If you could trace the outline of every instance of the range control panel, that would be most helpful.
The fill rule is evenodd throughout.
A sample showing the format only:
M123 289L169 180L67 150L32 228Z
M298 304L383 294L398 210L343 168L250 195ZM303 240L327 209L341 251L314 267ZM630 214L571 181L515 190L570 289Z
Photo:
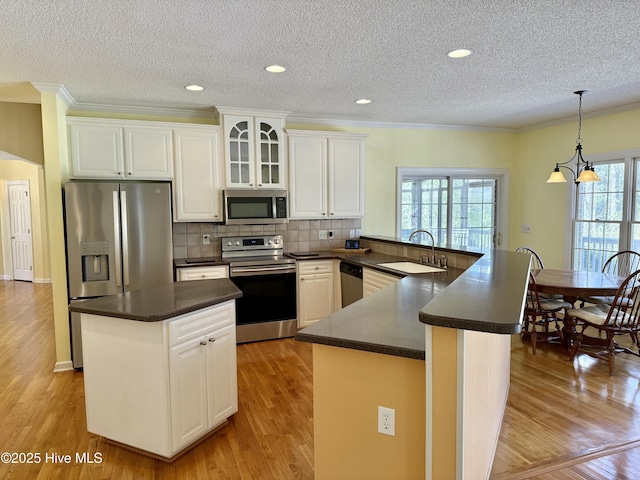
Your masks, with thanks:
M265 236L252 236L224 237L221 239L222 243L222 249L223 257L229 254L240 253L247 255L258 253L268 255L281 253L284 247L282 235L267 235Z

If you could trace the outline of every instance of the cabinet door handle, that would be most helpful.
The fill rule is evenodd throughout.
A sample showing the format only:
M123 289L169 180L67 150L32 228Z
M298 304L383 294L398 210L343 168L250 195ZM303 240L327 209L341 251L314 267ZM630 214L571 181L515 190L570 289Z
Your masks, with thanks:
M205 341L200 341L200 345L205 346L207 345L207 342Z
M213 343L217 340L213 337L211 337L207 340L211 343Z

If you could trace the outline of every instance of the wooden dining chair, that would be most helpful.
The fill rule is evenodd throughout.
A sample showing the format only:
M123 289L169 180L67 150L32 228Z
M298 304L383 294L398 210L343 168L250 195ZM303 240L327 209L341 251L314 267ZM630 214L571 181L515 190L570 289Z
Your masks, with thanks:
M542 260L538 254L531 248L522 246L517 248L514 252L521 253L527 253L531 255L532 259L531 270L540 270L544 268Z
M626 250L617 253L608 258L608 259L603 266L602 272L623 277L627 277L633 272L640 269L640 254L634 251ZM580 298L581 306L585 306L585 303L596 304L605 304L610 305L614 298L610 296L594 296L592 297Z
M629 334L636 349L639 349L638 338L640 319L640 270L636 270L627 277L617 291L610 304L602 303L583 308L567 310L565 314L566 325L570 326L572 348L570 352L570 360L574 359L576 353L580 349L594 358L606 359L608 361L609 375L613 375L615 354L624 353L630 353L640 357L640 353L619 345L615 341L616 336ZM595 338L586 336L584 332L588 327L592 327L603 333L605 338ZM590 349L596 347L595 352Z
M550 299L539 296L534 274L530 273L527 295L523 316L523 327L521 332L521 336L524 340L528 336L531 342L534 356L536 353L536 347L538 342L546 342L558 339L563 340L563 334L559 321L558 314L561 310L573 308L571 304L560 299ZM555 330L549 330L550 324L554 324ZM540 326L542 330L538 330Z
M542 260L540 256L531 248L522 246L523 247L519 247L514 251L517 253L525 253L531 255L531 270L540 270L544 269L544 265ZM562 295L554 294L542 293L538 293L541 298L552 300L562 300Z

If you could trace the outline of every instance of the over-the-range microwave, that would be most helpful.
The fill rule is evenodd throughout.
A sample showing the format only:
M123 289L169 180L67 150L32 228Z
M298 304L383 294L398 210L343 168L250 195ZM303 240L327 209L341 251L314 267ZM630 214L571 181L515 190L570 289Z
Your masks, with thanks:
M224 209L225 223L229 225L244 224L274 224L287 222L287 190L224 190Z

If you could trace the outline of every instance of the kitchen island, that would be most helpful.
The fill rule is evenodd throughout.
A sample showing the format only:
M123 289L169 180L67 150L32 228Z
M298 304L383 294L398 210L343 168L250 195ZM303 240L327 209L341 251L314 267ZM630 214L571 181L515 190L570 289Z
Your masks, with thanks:
M315 478L463 478L471 473L485 478L490 469L508 391L510 335L520 331L520 319L528 281L529 257L499 250L485 253L466 270L411 275L297 333L296 339L313 343L314 381ZM395 437L377 433L379 406L395 409Z
M85 398L88 430L114 443L170 462L183 452L215 431L237 410L237 389L235 315L235 299L241 296L240 290L226 278L173 283L75 303L68 309L81 313L84 365Z

